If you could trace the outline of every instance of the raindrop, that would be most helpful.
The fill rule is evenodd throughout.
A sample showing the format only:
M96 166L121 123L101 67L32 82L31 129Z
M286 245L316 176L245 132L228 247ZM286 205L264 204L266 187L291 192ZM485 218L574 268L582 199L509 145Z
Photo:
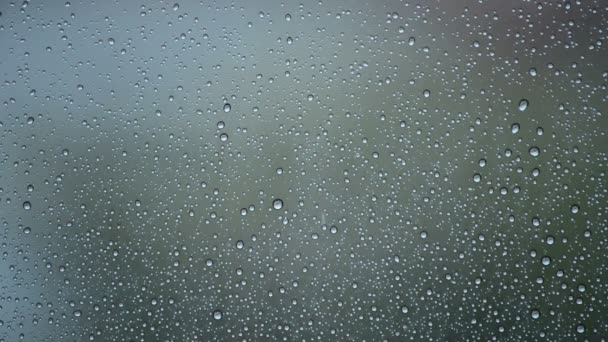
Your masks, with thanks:
M529 154L534 157L535 157L539 156L540 152L540 149L538 147L534 146L529 149Z
M528 100L526 99L521 99L518 106L518 109L523 112L524 111L528 108L529 104Z
M540 311L536 309L535 309L531 311L531 317L534 319L538 319L540 316Z
M273 202L273 208L277 210L279 210L283 208L283 201L280 199L275 199Z
M520 129L520 125L517 123L513 123L511 126L511 131L513 134L518 133Z
M478 173L476 173L475 175L474 173L473 180L475 183L479 183L480 182L482 178L480 174Z

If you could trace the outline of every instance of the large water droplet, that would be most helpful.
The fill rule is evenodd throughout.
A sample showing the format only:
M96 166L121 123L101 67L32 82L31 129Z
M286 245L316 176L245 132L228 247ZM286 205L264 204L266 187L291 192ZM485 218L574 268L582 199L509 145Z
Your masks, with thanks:
M278 210L282 209L283 205L283 201L280 199L275 199L273 202L273 208L277 210Z
M529 104L528 100L526 99L521 99L518 106L518 109L523 112L524 111L528 108Z
M539 156L540 152L540 149L538 147L534 146L529 149L529 154L534 157L535 157Z

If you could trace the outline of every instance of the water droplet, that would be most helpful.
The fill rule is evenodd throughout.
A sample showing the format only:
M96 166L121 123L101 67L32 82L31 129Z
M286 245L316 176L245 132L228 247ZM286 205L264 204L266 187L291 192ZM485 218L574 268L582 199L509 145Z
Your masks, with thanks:
M577 205L575 204L571 206L571 212L575 214L579 212L580 207Z
M30 202L29 201L25 201L23 204L23 208L26 210L30 210L32 206Z
M473 177L473 181L477 183L479 183L480 182L482 178L480 174L479 173L475 173Z
M277 210L279 210L283 208L283 201L280 199L275 199L273 202L273 208Z
M542 136L544 133L544 129L542 127L538 127L536 131L536 132L538 136Z
M517 123L513 123L511 126L511 131L513 134L518 133L520 129L520 125Z
M213 313L213 318L216 320L221 320L223 316L223 315L222 311L218 310L215 310Z
M227 113L231 111L231 105L229 103L225 103L227 104L224 104L223 109L223 111Z
M534 146L529 149L529 154L534 157L535 157L539 156L540 152L540 149L538 147Z
M531 317L534 319L538 319L540 316L540 311L536 309L535 309L531 311Z
M526 99L521 99L518 106L518 109L523 112L524 111L528 108L529 104L528 100Z

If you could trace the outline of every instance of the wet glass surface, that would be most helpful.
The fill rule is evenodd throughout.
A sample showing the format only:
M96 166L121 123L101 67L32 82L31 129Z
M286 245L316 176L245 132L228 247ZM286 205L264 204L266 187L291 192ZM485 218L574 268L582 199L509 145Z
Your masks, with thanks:
M605 1L310 1L173 1L33 1L0 2L0 254L0 341L442 341L446 340L563 341L604 341L608 335L607 241L607 159L608 7Z

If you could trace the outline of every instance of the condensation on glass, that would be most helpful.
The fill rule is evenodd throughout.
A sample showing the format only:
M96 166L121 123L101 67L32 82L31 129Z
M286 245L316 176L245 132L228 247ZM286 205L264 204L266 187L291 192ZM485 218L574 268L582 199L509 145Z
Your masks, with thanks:
M564 341L605 341L608 332L606 167L607 163L608 5L603 0L513 1L486 0L360 1L79 1L22 0L0 2L0 277L0 341L440 341L445 340Z

